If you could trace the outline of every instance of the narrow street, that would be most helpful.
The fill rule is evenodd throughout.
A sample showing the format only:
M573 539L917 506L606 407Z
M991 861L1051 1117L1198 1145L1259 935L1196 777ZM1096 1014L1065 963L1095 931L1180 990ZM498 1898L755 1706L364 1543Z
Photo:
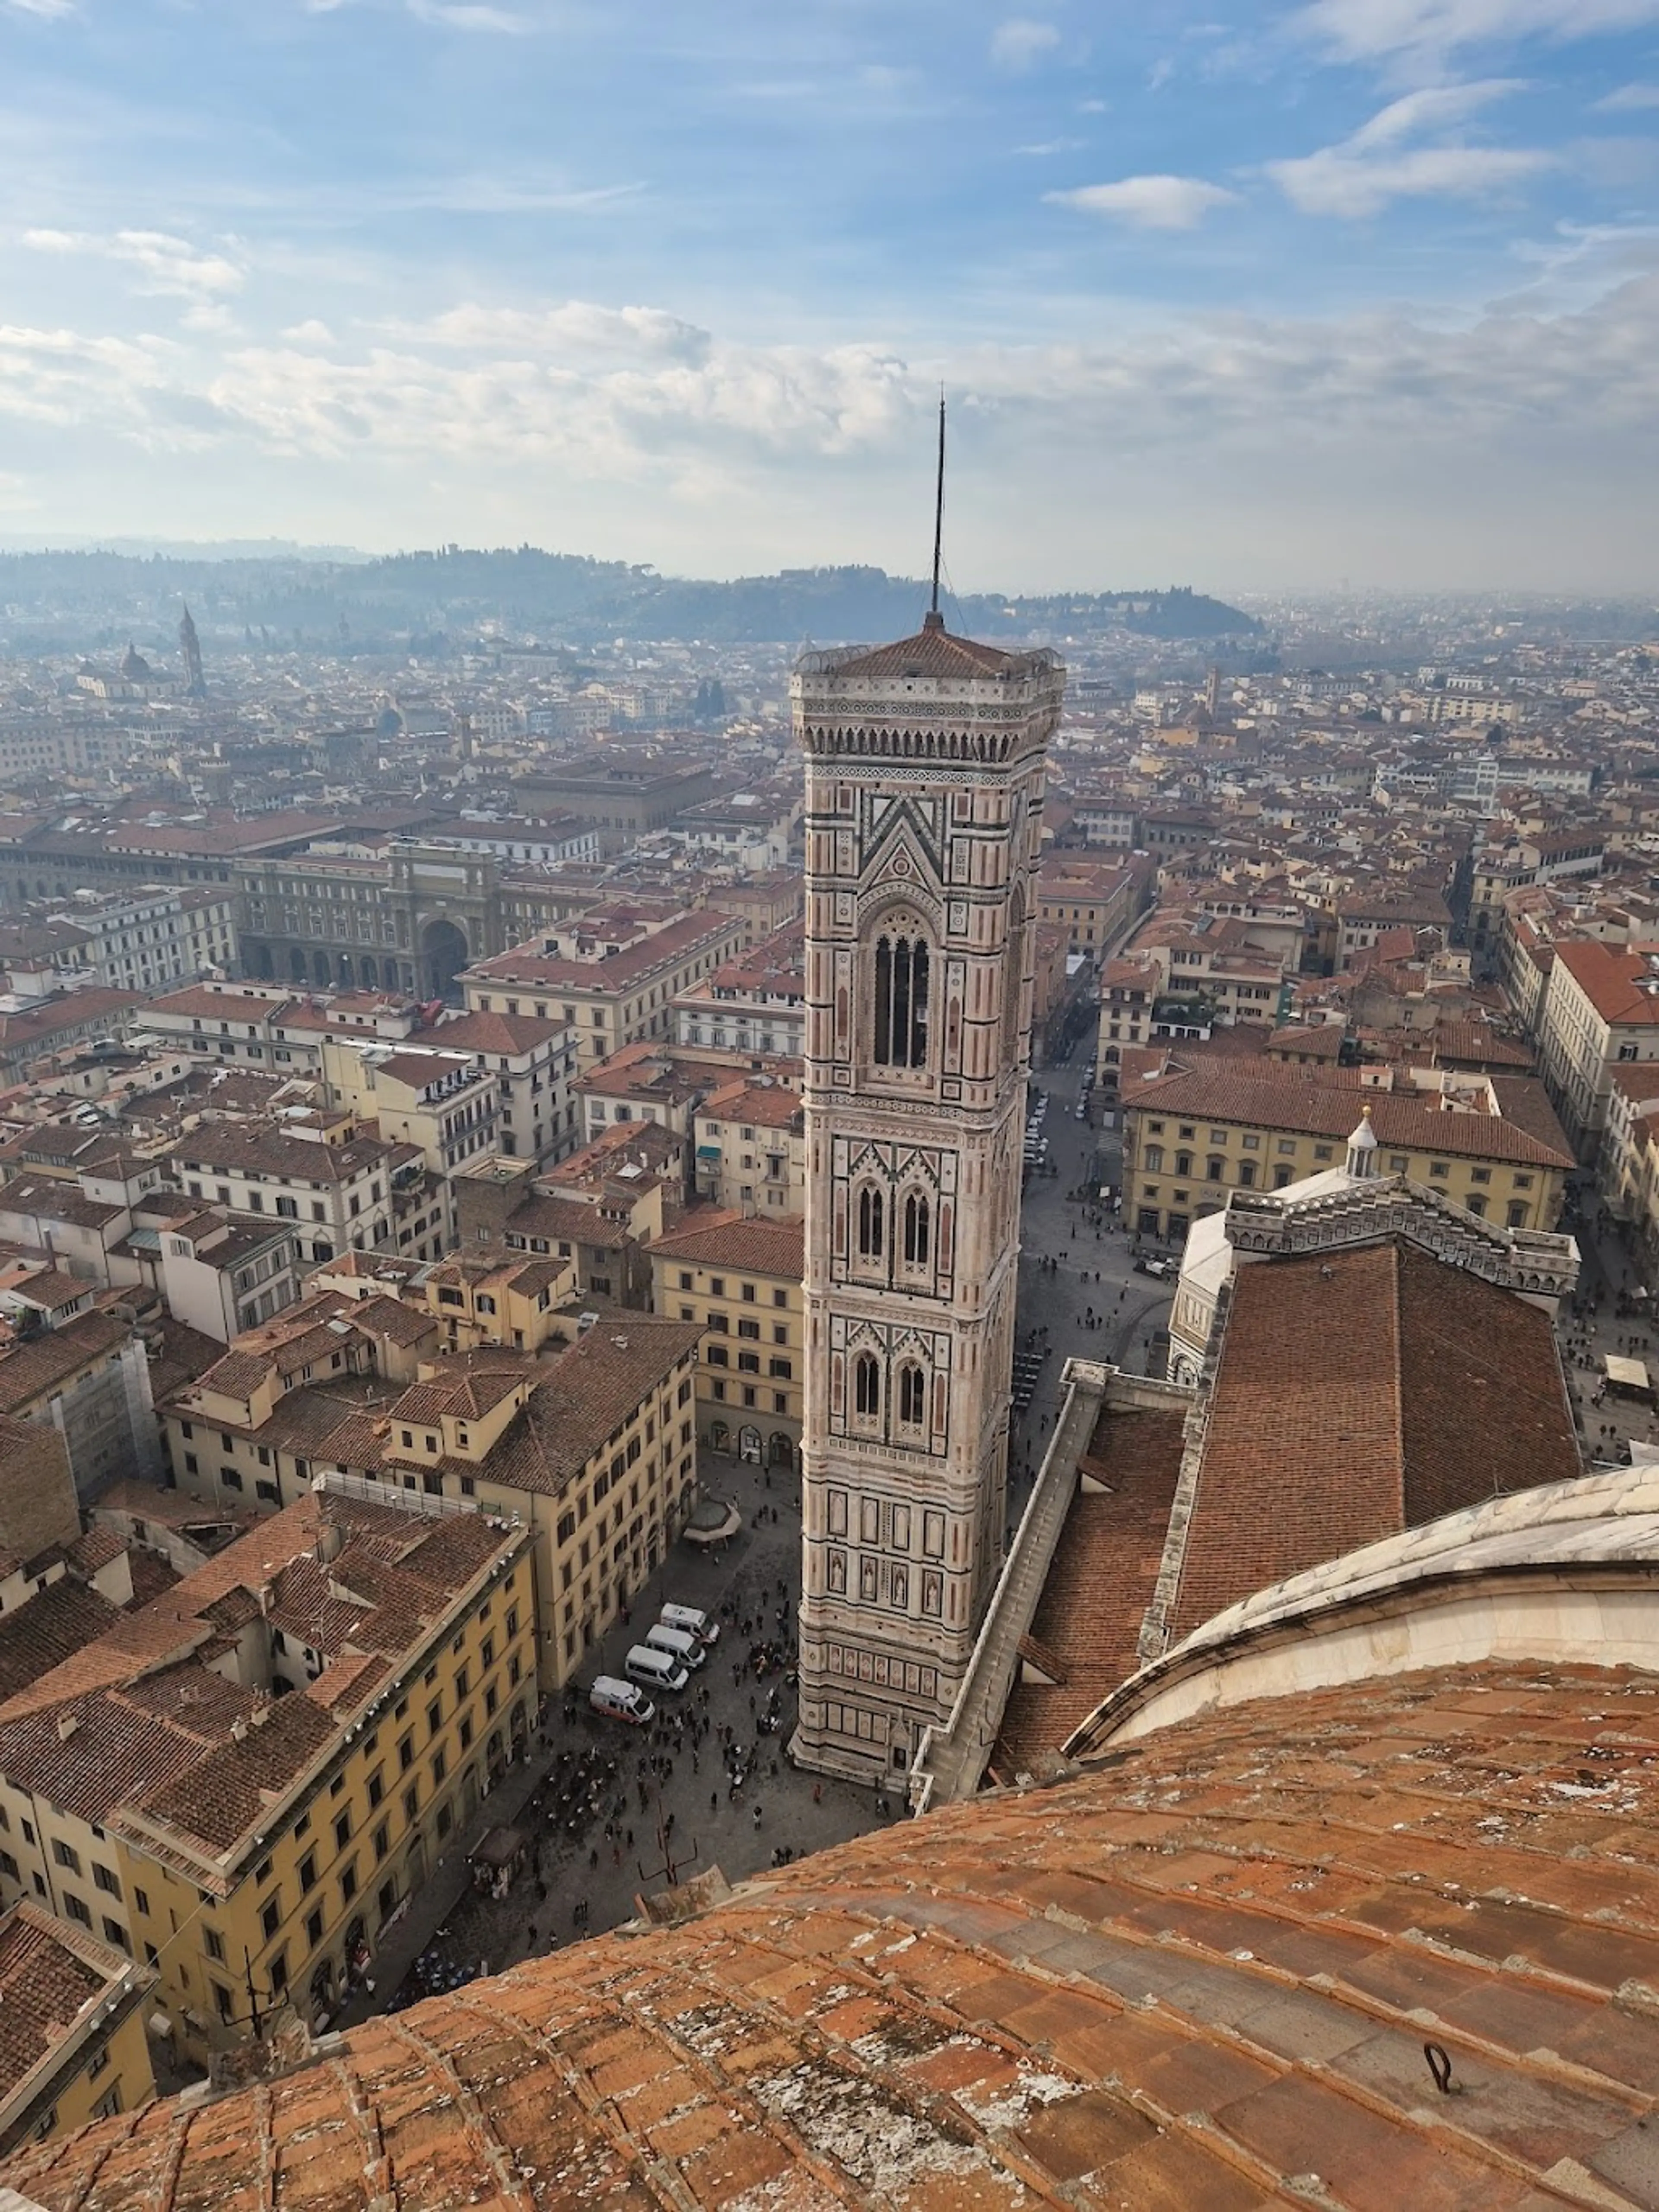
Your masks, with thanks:
M1017 1418L1012 1433L1009 1505L1011 1528L1024 1507L1060 1402L1064 1364L1073 1356L1107 1360L1133 1373L1163 1375L1173 1278L1158 1279L1136 1271L1128 1237L1098 1199L1099 1184L1121 1182L1119 1131L1101 1128L1102 1109L1091 1102L1086 1121L1075 1117L1085 1072L1092 1062L1092 1031L1076 1044L1070 1060L1040 1071L1032 1080L1031 1102L1042 1090L1050 1101L1041 1127L1055 1173L1033 1172L1024 1194L1017 1350L1045 1352L1027 1413Z
M1587 1173L1577 1177L1569 1190L1569 1211L1560 1225L1577 1241L1582 1261L1577 1293L1558 1316L1558 1334L1568 1385L1581 1410L1585 1454L1597 1462L1625 1462L1632 1443L1659 1442L1659 1421L1653 1405L1607 1387L1604 1361L1609 1354L1644 1361L1651 1374L1659 1373L1659 1316L1653 1313L1651 1273L1616 1223L1601 1213L1594 1177Z

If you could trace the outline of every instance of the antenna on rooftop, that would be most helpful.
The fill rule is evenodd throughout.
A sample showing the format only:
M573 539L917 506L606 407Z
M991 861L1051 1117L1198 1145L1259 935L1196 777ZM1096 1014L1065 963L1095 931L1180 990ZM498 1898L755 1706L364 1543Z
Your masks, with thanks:
M939 610L939 593L942 558L942 531L945 451L945 397L942 385L939 401L934 539L932 573L932 588L930 609L924 623L925 628L939 629L944 626Z

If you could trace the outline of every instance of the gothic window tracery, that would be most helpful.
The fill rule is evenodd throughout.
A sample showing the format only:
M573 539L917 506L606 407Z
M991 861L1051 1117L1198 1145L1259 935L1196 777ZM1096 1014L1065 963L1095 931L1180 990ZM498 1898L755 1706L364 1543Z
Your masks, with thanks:
M881 1395L880 1372L878 1361L872 1353L865 1352L859 1354L854 1364L854 1408L858 1415L865 1419L879 1418Z
M906 1197L903 1212L903 1256L907 1266L925 1267L929 1262L931 1246L931 1209L928 1200L922 1195L912 1192Z
M914 1363L908 1362L900 1367L898 1376L898 1419L903 1426L920 1427L924 1424L926 1404L926 1382L921 1368Z
M879 1259L885 1251L884 1201L882 1192L867 1183L860 1190L858 1204L858 1249L861 1258Z
M872 1057L877 1065L913 1068L927 1066L931 962L928 945L923 937L883 933L876 941L874 965L874 1040Z

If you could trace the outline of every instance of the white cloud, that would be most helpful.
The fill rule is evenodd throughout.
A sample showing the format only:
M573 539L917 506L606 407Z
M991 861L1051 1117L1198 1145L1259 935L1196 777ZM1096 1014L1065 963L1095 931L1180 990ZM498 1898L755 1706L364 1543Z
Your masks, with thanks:
M409 11L416 20L431 26L472 33L523 36L534 27L529 20L520 14L476 0L405 0Z
M1595 104L1599 112L1638 112L1659 108L1659 85L1649 82L1632 82L1620 88Z
M1172 230L1194 228L1212 208L1235 201L1237 194L1202 179L1168 174L1146 174L1044 195L1048 201L1141 228Z
M459 349L503 347L544 355L614 356L694 361L706 357L711 343L709 332L661 310L635 307L610 308L583 301L568 301L554 307L532 310L468 305L445 312L423 325L400 326L398 335Z
M161 232L127 230L105 234L38 228L25 232L22 243L34 251L61 255L89 255L112 259L137 268L143 280L137 289L153 295L203 301L240 289L245 271L224 255L202 252L187 240Z
M1292 203L1304 213L1353 218L1374 216L1395 199L1405 198L1484 198L1500 191L1554 164L1553 157L1538 151L1460 147L1417 149L1382 161L1358 161L1340 148L1327 149L1304 159L1268 164L1268 171Z
M179 318L181 327L196 332L224 336L237 331L240 327L236 318L229 307L220 301L196 299L188 301L182 309Z
M313 318L283 330L279 334L285 342L300 345L323 345L332 346L337 342L329 326L319 319Z
M1483 107L1525 88L1522 80L1504 78L1438 86L1414 91L1392 101L1353 133L1347 144L1359 149L1394 143L1420 132L1453 128Z
M178 372L168 349L153 337L135 342L60 329L50 330L0 325L0 413L28 422L70 427L94 420L148 443L154 422L152 410Z
M554 453L586 476L623 457L633 469L683 451L718 449L732 462L868 454L889 461L934 404L941 368L968 411L1156 443L1201 432L1212 439L1395 434L1407 427L1493 442L1513 423L1652 432L1659 416L1659 270L1645 270L1583 308L1552 314L1493 312L1449 328L1398 312L1336 320L1219 315L1177 319L1107 345L982 346L946 361L907 362L878 343L756 346L702 331L696 357L644 348L634 360L592 357L592 319L624 313L579 303L520 311L525 326L567 335L564 346L528 360L507 310L459 306L399 343L326 358L311 340L234 347L209 366L164 342L0 327L0 391L8 407L30 404L53 378L103 395L93 412L125 419L137 395L166 392L175 404L211 406L226 436L249 434L298 449L406 453L427 448L504 462ZM660 310L634 311L663 330L687 327Z
M1636 27L1659 19L1659 0L1309 0L1296 20L1302 31L1346 58L1377 60L1401 55L1445 55L1479 44L1507 42L1534 36L1564 40Z
M1054 25L1029 18L1016 17L1005 20L993 33L990 47L991 60L997 67L1014 72L1027 71L1060 46L1060 33Z
M279 342L177 345L64 330L0 328L0 429L29 452L74 453L86 493L56 501L64 526L96 530L179 488L170 455L206 453L179 526L211 535L238 528L411 544L475 532L495 543L529 537L718 574L836 558L906 562L927 501L926 456L940 376L957 398L957 574L1004 588L1138 581L1152 573L1267 583L1353 568L1357 517L1373 579L1414 584L1621 578L1627 590L1659 584L1646 489L1659 456L1659 240L1622 240L1603 259L1620 281L1547 309L1510 299L1456 324L1395 311L1341 319L1187 314L1092 344L990 344L905 360L876 335L843 345L754 344L684 325L667 311L541 301L513 308L460 303L428 324L367 346L295 333ZM1133 527L1101 520L1107 485Z
M46 20L62 19L73 12L74 0L5 0L5 3L21 14Z
M244 348L226 355L205 395L216 416L276 452L343 457L372 447L376 454L510 466L551 464L578 482L713 469L724 455L728 468L803 454L824 459L885 446L908 406L908 376L900 362L861 345L816 353L793 347L753 349L729 344L712 349L707 361L596 367L486 355L465 362L439 362L413 349L376 349L356 362L325 359L298 349Z
M1542 150L1470 145L1452 135L1431 146L1411 147L1406 142L1425 132L1447 133L1489 103L1521 88L1517 80L1497 79L1414 91L1389 104L1346 140L1305 156L1268 162L1266 172L1302 213L1358 219L1377 214L1394 200L1405 198L1481 198L1513 187L1529 176L1556 165L1557 157Z

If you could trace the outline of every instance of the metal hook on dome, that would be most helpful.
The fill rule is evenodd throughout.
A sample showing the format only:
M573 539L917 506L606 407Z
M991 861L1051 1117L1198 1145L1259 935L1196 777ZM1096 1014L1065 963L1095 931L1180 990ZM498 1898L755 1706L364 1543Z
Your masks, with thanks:
M1452 2081L1452 2062L1444 2047L1432 2040L1423 2045L1424 2054L1437 2088L1441 2094L1448 2095L1459 2093Z

